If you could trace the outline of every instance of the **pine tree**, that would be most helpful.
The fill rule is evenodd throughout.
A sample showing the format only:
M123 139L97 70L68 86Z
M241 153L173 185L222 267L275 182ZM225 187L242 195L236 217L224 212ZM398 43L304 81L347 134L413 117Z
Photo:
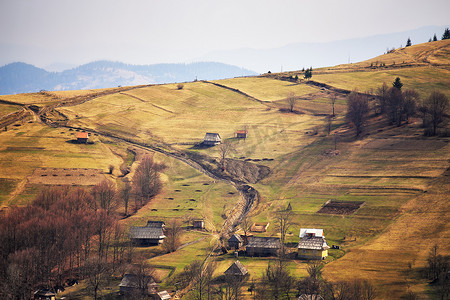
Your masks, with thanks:
M434 34L433 39L433 41L437 41L437 37L436 34Z
M406 44L406 47L408 47L412 45L411 40L409 37Z
M450 32L449 28L446 28L442 37L442 40L449 39L450 39Z
M393 83L393 87L397 88L397 89L401 90L401 89L403 85L403 84L398 76Z

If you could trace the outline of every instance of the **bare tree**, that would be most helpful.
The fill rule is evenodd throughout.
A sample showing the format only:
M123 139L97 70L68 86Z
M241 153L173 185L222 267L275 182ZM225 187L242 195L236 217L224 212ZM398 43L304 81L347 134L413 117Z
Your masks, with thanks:
M388 95L388 91L389 89L386 83L384 82L381 87L380 87L376 90L376 94L378 97L378 111L380 114L384 114L386 112L386 108Z
M294 214L292 210L284 209L286 210L281 210L276 212L275 220L275 224L276 228L280 234L281 248L281 257L285 257L285 243L286 235L288 232L291 226L295 225L294 224L293 220Z
M243 218L240 224L240 226L242 230L244 233L244 244L247 244L248 242L248 234L253 223L253 222L250 216L249 217L247 213Z
M114 185L111 181L107 180L102 180L99 184L95 185L92 191L93 196L101 208L105 210L109 215L113 209L114 210L116 206L116 201L117 199L116 194L116 190Z
M125 216L129 215L128 214L128 208L131 191L131 186L129 180L126 178L123 179L124 185L121 191L121 196L124 204L125 212Z
M296 103L296 96L294 92L290 92L287 97L286 99L289 106L290 112L294 112L294 108Z
M335 105L337 98L337 96L334 92L331 97L332 111L332 117L335 117Z
M355 126L356 132L357 137L362 131L364 124L366 123L369 111L369 106L368 101L366 97L360 94L353 90L348 97L346 118L350 122Z
M158 171L163 170L165 165L159 164L154 161L152 156L146 155L141 161L133 177L133 190L136 196L140 198L141 202L141 206L146 203L161 190L162 186L161 181L159 177Z
M173 252L177 250L181 244L182 227L179 221L175 219L169 221L166 225L165 230L165 235L166 237L163 244L163 247L168 253Z
M433 91L429 97L423 101L419 110L421 111L423 120L426 127L430 128L431 132L429 133L432 135L436 135L438 126L444 121L444 116L448 107L449 103L447 96L442 93L437 91Z
M234 145L233 145L231 141L227 140L226 140L218 146L218 149L220 157L219 157L222 169L224 172L226 169L226 160L229 155L233 152L235 151Z

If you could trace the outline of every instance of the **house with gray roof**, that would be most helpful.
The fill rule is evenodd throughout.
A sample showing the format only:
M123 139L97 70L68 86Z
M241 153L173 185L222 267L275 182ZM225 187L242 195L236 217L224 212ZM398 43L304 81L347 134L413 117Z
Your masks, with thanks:
M243 244L243 240L240 235L236 234L232 235L228 241L228 244L231 249L239 249Z
M326 239L322 236L304 236L300 241L298 245L298 257L304 259L325 259L328 255L328 249L330 248L327 244Z
M136 226L130 228L130 238L135 245L142 246L152 246L162 244L165 237L163 229L164 222L156 223L158 222L149 221L150 223L143 227L134 227Z
M275 237L251 237L248 242L246 249L247 254L251 256L276 256L281 248L281 243L279 238Z
M122 279L119 285L119 293L122 295L133 295L145 293L143 294L147 295L156 293L158 286L153 277L145 275L140 276L130 273L126 273Z
M235 260L237 261L231 265L224 273L225 275L230 276L238 276L242 277L246 275L248 272L248 271L242 264L239 260Z
M203 144L209 146L213 146L221 143L221 138L219 134L217 133L206 133L203 142Z

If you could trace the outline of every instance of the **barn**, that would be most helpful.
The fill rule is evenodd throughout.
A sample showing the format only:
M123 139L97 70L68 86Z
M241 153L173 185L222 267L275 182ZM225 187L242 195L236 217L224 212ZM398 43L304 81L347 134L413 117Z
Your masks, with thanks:
M88 142L89 134L86 132L78 132L76 136L77 141L78 143L82 143L86 144Z
M147 226L141 227L136 227L134 226L130 228L130 238L134 244L141 246L153 246L157 245L162 244L165 237L163 230L164 228L164 222L160 221L148 221Z
M278 252L281 247L280 239L276 237L251 237L246 247L246 251L249 256L277 256Z
M217 145L221 143L221 138L219 134L217 133L206 133L204 138L203 143L204 145L211 146Z
M232 235L228 241L228 244L231 249L239 249L243 244L243 240L240 235L236 234Z
M238 130L236 133L236 138L241 138L246 139L247 137L247 131L245 130Z

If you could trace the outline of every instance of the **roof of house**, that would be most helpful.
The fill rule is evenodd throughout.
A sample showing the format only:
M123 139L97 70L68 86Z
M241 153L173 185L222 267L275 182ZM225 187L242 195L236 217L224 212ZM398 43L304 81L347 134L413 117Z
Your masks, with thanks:
M277 249L281 247L281 244L279 238L275 237L251 237L248 243L247 248L272 248Z
M321 300L325 299L320 295L316 294L302 294L302 296L301 294L297 300Z
M161 228L165 227L165 225L164 221L148 221L146 227Z
M144 226L146 227L131 227L130 230L130 237L133 239L162 239L166 237L163 233L163 229L161 228L150 227Z
M78 132L76 136L77 140L79 138L86 138L86 140L89 136L88 132Z
M48 297L55 296L57 295L53 292L49 290L45 289L46 290L41 289L36 291L35 290L34 295L39 296Z
M169 293L165 290L163 291L157 293L157 294L160 298L162 300L166 300L171 299L171 297Z
M139 288L139 279L137 275L135 274L128 273L126 274L125 274L120 283L119 286L120 287ZM148 280L149 284L154 284L156 283L153 277L149 276L146 276L146 278L150 280Z
M300 231L299 237L302 238L305 236L309 235L318 236L324 236L323 231L323 229L317 229L305 228L301 228Z
M298 245L298 249L313 250L324 250L329 249L329 247L324 237L314 236L312 237L305 237L301 239Z
M243 241L243 240L240 235L236 234L233 235L233 237L232 235L228 241L231 242L229 241L233 242L237 242L242 243Z
M221 140L221 138L219 134L217 133L206 133L204 139L204 141L213 142L220 142Z
M235 260L237 261L231 265L224 273L226 275L238 275L242 276L247 274L248 272L248 270L241 264L239 260Z
M240 134L247 134L247 131L245 130L237 130L237 132L235 133Z

